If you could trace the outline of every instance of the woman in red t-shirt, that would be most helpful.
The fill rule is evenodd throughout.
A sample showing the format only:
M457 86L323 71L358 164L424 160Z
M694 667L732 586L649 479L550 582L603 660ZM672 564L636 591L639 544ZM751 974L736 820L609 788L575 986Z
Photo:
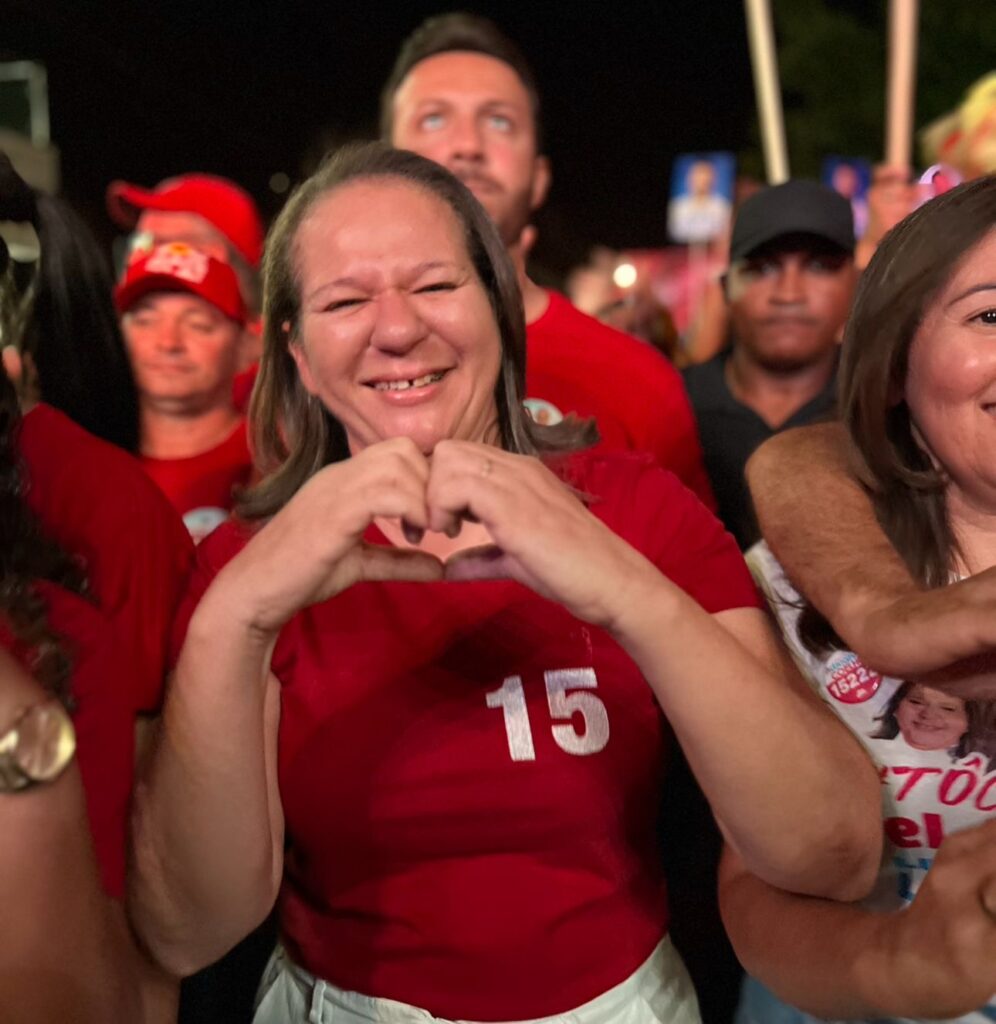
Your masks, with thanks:
M264 478L243 504L242 521L224 525L205 542L178 628L179 659L165 705L162 735L136 805L134 919L149 949L172 971L186 974L215 959L264 917L280 893L281 944L260 994L257 1021L305 1021L327 1011L370 1012L386 999L397 1018L526 1019L571 1012L580 1018L697 1021L694 994L668 941L665 890L654 839L668 732L674 729L729 839L759 875L796 891L847 898L863 896L877 865L877 783L868 763L780 659L733 541L674 478L636 457L584 455L584 426L538 427L523 412L524 321L513 267L492 223L464 186L435 163L375 144L341 151L297 192L272 229L266 260L266 345L252 417Z
M0 153L0 335L4 365L0 375L0 654L0 873L7 940L0 951L0 1018L5 1022L144 1020L175 1005L175 981L164 978L138 951L124 915L126 826L133 778L136 710L159 706L168 623L185 573L191 544L177 516L128 454L93 436L38 397L48 398L127 448L127 394L105 401L87 386L99 377L112 390L125 355L117 331L87 330L106 327L110 282L101 303L101 272L87 239L76 237L73 217L35 196ZM67 353L71 323L79 352Z
M133 771L134 717L127 693L127 663L119 660L110 621L84 598L85 586L80 566L44 536L26 503L17 440L21 419L16 392L6 376L0 373L0 523L4 524L0 553L0 834L0 887L7 938L0 948L0 1016L5 1022L141 1020L137 986L138 954L123 914L125 830ZM76 757L65 763L71 748L67 723L60 744L65 752L40 775L23 775L19 765L42 765L53 748L44 748L38 723L64 721L59 704L72 712ZM19 735L15 754L11 743Z

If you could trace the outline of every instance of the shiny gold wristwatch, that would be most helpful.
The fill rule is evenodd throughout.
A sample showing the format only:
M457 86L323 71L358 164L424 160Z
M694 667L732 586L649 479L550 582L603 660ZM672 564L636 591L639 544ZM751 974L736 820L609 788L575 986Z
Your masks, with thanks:
M54 781L68 765L74 754L76 746L75 733L70 716L58 700L51 698L30 706L19 712L13 723L0 735L0 793L8 793L27 789L33 786Z

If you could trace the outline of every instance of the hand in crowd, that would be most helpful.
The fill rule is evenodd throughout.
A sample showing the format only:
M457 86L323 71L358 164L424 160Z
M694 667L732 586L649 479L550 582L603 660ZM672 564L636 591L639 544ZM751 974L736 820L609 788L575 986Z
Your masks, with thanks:
M882 917L876 954L865 958L870 990L878 993L876 1003L887 1007L890 1015L947 1019L967 1014L988 1002L996 991L996 821L991 820L946 839L909 909Z
M441 441L428 459L410 439L402 438L381 442L316 474L255 538L227 572L236 576L236 592L252 596L251 625L265 633L277 632L298 610L329 598L360 581L512 578L561 605L583 620L610 628L618 625L636 590L659 584L660 577L651 564L598 520L564 484L536 458L508 453L488 445L455 441ZM364 533L377 518L401 520L407 539L417 543L426 530L456 536L465 520L482 524L495 544L462 550L445 562L416 547L387 546L365 542Z
M430 580L442 578L442 566L435 557L412 549L367 544L362 536L376 517L400 518L408 530L423 531L429 526L424 497L429 475L429 463L409 438L398 438L379 443L346 460L327 466L313 476L260 532L224 575L235 578L235 592L251 596L253 607L249 624L264 633L275 633L301 609L327 599L356 583L365 580Z
M494 540L495 548L461 551L446 566L447 579L509 577L563 606L579 619L610 629L620 628L623 613L638 603L633 594L653 588L662 579L651 564L587 510L582 502L539 460L468 442L444 441L435 447L427 496L431 528L445 530L457 519L468 515L484 525Z

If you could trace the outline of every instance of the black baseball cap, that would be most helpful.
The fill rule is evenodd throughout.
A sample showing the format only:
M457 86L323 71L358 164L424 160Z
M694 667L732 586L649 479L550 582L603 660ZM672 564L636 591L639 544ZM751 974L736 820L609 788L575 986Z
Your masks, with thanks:
M819 237L847 251L853 251L855 244L853 213L850 202L837 192L815 181L795 179L776 186L770 186L751 196L742 204L735 217L730 244L730 261L734 262L749 255L762 246L783 235L807 234Z

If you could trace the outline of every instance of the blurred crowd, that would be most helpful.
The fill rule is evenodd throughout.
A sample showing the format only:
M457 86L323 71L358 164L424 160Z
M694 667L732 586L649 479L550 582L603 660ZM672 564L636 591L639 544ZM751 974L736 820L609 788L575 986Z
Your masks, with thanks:
M552 175L537 84L523 51L486 18L456 13L430 18L403 43L380 99L380 140L339 148L295 191L268 231L251 197L235 182L193 171L149 185L112 181L106 213L128 238L116 268L66 201L32 190L0 152L0 879L9 934L0 952L2 1022L572 1021L576 1024L771 1024L996 1019L996 615L996 177L996 72L972 86L959 107L921 136L929 171L877 166L865 198L844 163L828 185L798 177L773 186L739 178L727 203L709 162L693 162L671 218L687 247L661 272L658 255L595 250L558 293L531 280L528 260Z

